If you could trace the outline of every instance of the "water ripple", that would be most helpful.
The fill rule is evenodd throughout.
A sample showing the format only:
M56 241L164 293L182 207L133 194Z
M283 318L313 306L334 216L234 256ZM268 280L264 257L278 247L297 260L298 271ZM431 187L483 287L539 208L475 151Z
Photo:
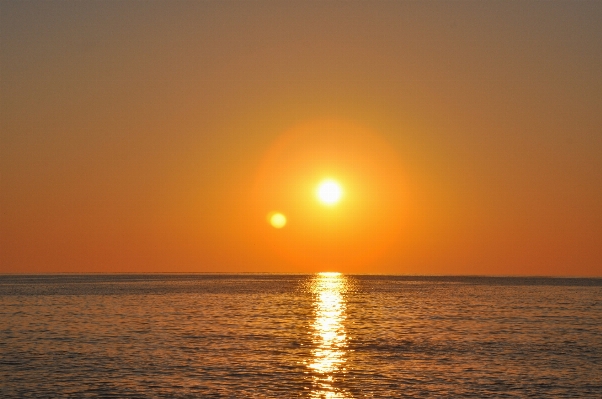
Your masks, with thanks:
M0 276L0 397L108 397L131 398L314 397L327 398L400 397L417 398L438 396L453 397L597 397L602 390L602 305L602 281L598 279L542 279L370 276L345 276L338 274L308 275L130 275Z

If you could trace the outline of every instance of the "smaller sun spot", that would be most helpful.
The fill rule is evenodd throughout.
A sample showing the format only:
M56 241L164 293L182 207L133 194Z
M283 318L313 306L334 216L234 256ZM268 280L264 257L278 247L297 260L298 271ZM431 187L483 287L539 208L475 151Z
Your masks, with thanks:
M275 228L279 229L285 226L287 222L287 220L286 216L279 212L271 212L268 216L268 220L271 225Z

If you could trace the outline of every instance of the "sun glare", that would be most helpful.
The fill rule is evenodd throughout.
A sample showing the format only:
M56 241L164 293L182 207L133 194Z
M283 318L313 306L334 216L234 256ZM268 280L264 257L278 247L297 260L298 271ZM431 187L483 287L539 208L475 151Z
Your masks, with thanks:
M337 203L341 200L343 193L342 189L338 182L331 179L327 179L320 183L317 189L317 197L323 204L328 205L333 205Z
M309 395L313 398L345 398L350 397L346 391L339 388L337 378L344 378L348 353L348 340L344 322L346 318L346 303L345 296L348 286L348 280L339 273L329 272L324 272L316 274L312 286L312 291L314 295L314 304L315 320L313 326L312 340L314 345L312 352L313 357L308 366L312 372L314 383L314 390Z
M405 172L401 166L401 157L379 133L346 121L328 120L317 120L300 123L283 132L266 150L257 170L253 184L249 186L249 206L240 209L240 214L262 227L255 230L250 223L233 224L241 235L257 246L258 253L267 258L273 254L299 270L330 270L339 268L344 271L373 267L387 254L397 250L395 245L402 234L409 234L410 230L404 229L409 203L406 199Z

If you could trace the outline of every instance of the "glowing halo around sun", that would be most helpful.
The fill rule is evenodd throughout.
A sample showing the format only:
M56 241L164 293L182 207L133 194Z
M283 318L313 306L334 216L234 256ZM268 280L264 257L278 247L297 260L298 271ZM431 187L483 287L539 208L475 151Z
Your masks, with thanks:
M316 193L318 199L325 205L331 206L337 204L341 200L343 195L343 191L339 183L332 179L324 179L318 186Z
M257 168L248 205L249 220L248 231L241 224L240 231L254 251L278 265L282 261L294 271L309 271L338 270L344 272L357 271L376 266L394 250L406 233L404 229L409 207L405 171L395 148L377 132L351 122L336 120L313 120L295 125L279 134L266 150ZM263 226L252 224L261 221Z
M275 228L278 229L282 228L286 225L287 221L287 220L286 216L281 213L277 212L273 212L268 215L268 220L271 225Z

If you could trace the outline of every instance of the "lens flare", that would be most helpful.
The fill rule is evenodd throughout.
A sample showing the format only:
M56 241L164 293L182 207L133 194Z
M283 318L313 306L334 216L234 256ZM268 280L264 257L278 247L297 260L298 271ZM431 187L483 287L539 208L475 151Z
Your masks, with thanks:
M279 229L285 226L287 222L287 220L286 216L281 213L277 212L273 212L268 215L268 220L271 225L275 228Z

